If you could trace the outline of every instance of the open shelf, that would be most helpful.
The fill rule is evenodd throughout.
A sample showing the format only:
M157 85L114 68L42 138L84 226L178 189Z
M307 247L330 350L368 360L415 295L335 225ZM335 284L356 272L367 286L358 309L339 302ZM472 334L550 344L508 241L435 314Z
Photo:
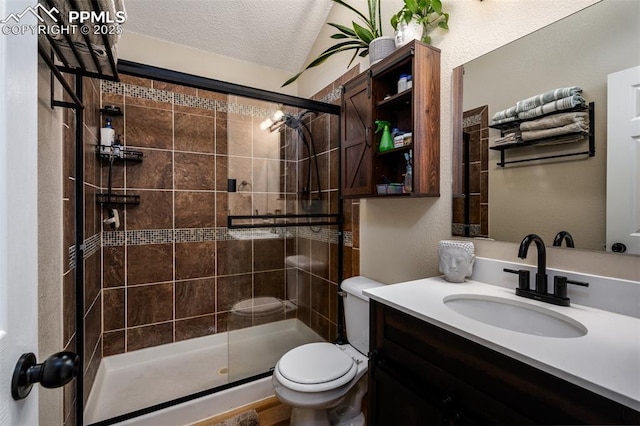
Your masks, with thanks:
M500 162L496 163L500 167L504 167L508 164L512 164L543 160L586 155L586 156L591 157L595 156L595 127L594 104L592 101L587 107L580 107L564 110L557 111L534 118L523 120L517 120L507 123L488 126L500 130L503 136L507 130L519 130L520 124L524 122L536 120L540 118L570 112L579 112L588 111L589 115L589 132L578 132L532 140L504 144L488 147L492 150L500 151ZM515 149L533 146L538 146L542 148L545 146L560 145L577 136L584 136L588 141L588 150L561 154L549 155L543 155L517 160L506 161L506 152ZM582 142L570 142L572 143L583 143Z
M118 155L114 155L112 154L113 150L113 146L96 145L96 152L99 157L106 160L110 160L112 156L113 156L115 161L139 162L143 161L144 154L139 151L131 150L124 148L120 148L120 151Z
M408 144L410 145L407 145L391 149L386 151L380 152L376 152L376 157L378 157L396 154L397 153L401 153L410 150L413 146L413 144Z
M412 99L412 93L413 89L410 88L400 93L395 94L386 99L383 100L376 103L376 108L395 106L394 105L402 104L406 105L411 103Z

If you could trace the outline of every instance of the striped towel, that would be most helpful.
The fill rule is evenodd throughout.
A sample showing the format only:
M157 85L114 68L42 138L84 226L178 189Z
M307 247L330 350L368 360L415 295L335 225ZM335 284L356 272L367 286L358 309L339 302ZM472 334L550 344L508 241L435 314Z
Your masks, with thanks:
M493 122L497 122L503 120L511 118L515 119L517 115L516 107L514 106L507 109L494 113L492 120Z
M516 111L519 113L525 111L530 110L553 101L582 93L582 88L575 86L571 87L559 88L516 102Z
M587 104L581 95L576 94L547 103L546 103L533 109L518 113L518 119L528 119L540 116L549 113L562 110L569 109L579 106L584 106Z
M589 120L589 114L586 112L567 112L545 117L530 121L527 121L520 124L520 131L540 130L557 127L559 127L576 122Z
M504 119L498 120L494 120L492 119L491 125L495 125L507 123L512 122L517 120L519 118L516 116L512 117L508 117Z

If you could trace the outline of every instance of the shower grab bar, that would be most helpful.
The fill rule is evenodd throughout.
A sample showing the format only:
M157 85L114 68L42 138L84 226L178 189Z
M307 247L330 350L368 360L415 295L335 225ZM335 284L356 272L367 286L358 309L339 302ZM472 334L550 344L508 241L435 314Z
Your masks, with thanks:
M308 226L317 226L340 225L342 222L342 217L338 214L283 214L279 215L271 214L265 215L229 215L227 219L227 229L246 229L272 227L285 227ZM335 221L328 220L315 222L308 221L306 222L283 222L277 223L274 219L335 219ZM273 223L234 223L234 221L243 220L250 220L252 219L273 220Z

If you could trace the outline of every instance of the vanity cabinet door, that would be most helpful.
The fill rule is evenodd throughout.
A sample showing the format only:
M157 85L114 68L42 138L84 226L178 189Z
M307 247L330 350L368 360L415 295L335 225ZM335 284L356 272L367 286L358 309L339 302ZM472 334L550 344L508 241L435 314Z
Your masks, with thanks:
M371 300L370 305L370 351L375 362L370 363L371 370L370 402L380 404L376 409L378 413L396 410L378 395L376 376L380 369L398 372L391 375L401 384L414 389L425 389L425 393L447 401L448 406L442 409L448 424L600 424L640 424L640 413L628 407L510 357L385 305Z
M371 88L368 73L363 73L346 84L342 98L342 107L341 130L342 139L341 148L341 158L342 168L341 173L342 197L356 197L372 195L374 190L373 179L373 167L371 98Z
M373 374L370 375L371 385L374 390L371 394L374 398L370 400L369 419L369 425L397 426L416 425L447 425L446 414L433 396L426 395L425 389L416 388L411 386L407 377L400 376L387 372L383 367L378 367L371 370Z

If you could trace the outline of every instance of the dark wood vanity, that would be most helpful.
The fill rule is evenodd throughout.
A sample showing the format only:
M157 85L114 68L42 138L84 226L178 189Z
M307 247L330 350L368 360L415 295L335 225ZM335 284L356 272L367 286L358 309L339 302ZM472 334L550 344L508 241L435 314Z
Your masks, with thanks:
M368 425L400 426L417 425L500 425L533 424L640 424L640 412L503 354L371 299L370 304L370 341Z

